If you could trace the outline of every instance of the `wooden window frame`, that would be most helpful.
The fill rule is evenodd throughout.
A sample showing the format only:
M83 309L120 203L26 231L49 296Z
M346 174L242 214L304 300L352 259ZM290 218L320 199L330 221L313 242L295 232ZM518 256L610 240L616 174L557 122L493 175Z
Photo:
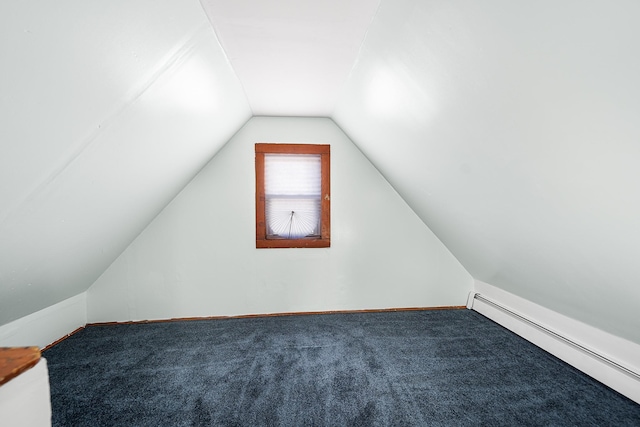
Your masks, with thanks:
M302 144L256 143L255 148L256 194L256 248L323 248L330 247L330 145ZM321 200L320 223L320 236L308 237L293 239L268 239L265 214L264 154L321 154Z

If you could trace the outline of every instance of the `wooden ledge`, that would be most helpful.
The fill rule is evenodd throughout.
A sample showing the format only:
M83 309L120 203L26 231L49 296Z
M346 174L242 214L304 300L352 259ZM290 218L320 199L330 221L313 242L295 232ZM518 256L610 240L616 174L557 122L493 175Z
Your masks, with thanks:
M40 359L41 355L40 349L37 347L30 347L8 348L0 347L0 386L6 383L13 378L26 371L37 364Z

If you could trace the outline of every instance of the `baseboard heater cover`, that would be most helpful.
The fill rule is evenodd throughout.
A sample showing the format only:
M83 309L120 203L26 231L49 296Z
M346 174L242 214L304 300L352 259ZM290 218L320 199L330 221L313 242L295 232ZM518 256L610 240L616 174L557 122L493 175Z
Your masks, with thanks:
M640 373L637 372L605 356L600 353L581 344L527 317L520 314L497 302L485 297L479 293L474 293L467 307L473 309L473 300L477 300L489 305L514 318L525 323L550 336L561 341L586 354L633 378L640 382Z

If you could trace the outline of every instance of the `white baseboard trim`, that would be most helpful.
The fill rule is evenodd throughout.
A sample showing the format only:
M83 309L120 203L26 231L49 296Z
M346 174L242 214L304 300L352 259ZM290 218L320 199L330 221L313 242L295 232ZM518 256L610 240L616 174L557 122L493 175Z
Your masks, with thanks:
M81 327L85 326L87 322L86 293L80 294L4 325L0 326L0 347L13 347L36 346L43 348Z
M467 306L510 330L597 380L640 404L640 345L629 341L570 318L480 281L476 281L473 292L469 296Z

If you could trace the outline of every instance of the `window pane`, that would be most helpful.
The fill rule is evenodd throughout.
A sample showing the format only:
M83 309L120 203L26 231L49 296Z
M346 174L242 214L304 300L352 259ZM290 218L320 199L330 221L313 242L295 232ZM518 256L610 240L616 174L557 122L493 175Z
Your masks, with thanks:
M321 155L273 154L264 154L265 201L265 217L267 228L267 235L271 238L295 239L319 235L321 202Z
M318 236L320 223L320 197L314 198L303 198L267 197L265 204L266 211L267 233L270 238L296 239L311 236Z
M265 191L266 195L285 195L290 196L311 195L315 195L319 196L321 192L321 155L275 154L265 154L264 159Z

